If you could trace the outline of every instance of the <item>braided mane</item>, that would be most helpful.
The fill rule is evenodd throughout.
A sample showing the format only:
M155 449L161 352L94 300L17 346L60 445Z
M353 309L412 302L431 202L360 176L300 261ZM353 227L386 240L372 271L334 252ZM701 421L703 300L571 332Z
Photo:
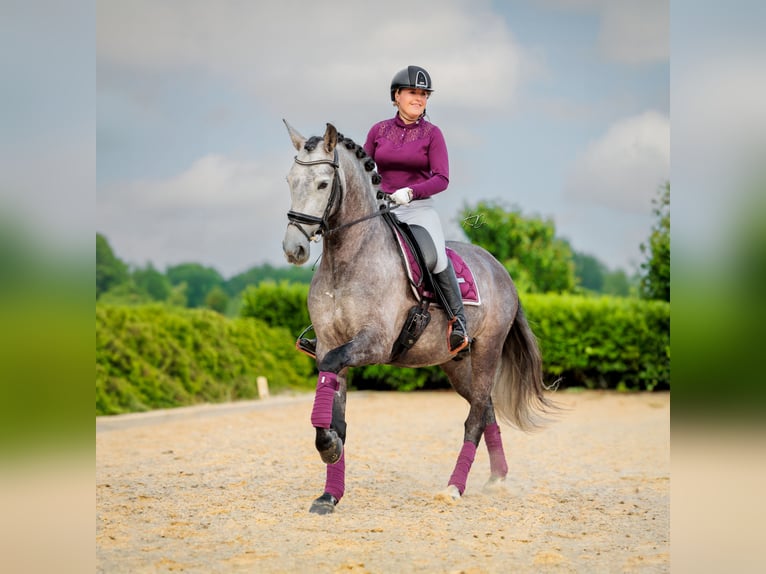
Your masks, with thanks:
M347 149L353 152L357 159L362 162L365 171L370 172L371 180L374 185L379 185L381 181L381 177L375 170L375 164L372 158L368 156L363 147L354 142L351 138L345 137L342 133L337 133L338 145L342 145ZM319 143L324 141L322 136L312 136L304 142L304 149L309 152L313 151Z

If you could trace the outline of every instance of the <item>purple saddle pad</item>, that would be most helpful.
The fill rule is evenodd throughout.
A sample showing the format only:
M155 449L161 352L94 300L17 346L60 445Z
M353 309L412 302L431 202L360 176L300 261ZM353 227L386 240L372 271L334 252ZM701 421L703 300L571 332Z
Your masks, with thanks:
M463 300L464 304L480 305L481 301L478 286L470 267L457 252L447 247L446 252L453 265ZM415 255L412 251L398 229L396 235L400 250L404 256L406 271L415 294L419 299L423 297L433 298L433 294L427 291L422 283L423 273Z

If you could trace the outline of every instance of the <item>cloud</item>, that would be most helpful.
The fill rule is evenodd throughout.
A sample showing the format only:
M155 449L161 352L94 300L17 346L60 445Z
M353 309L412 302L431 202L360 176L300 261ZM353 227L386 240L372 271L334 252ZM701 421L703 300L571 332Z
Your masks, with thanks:
M579 97L601 82L586 77L571 99L570 86L559 83L558 70L549 67L546 38L522 47L511 30L518 25L530 36L526 13L514 18L489 0L445 0L435 9L432 3L408 3L401 0L379 3L339 0L331 5L287 0L278 3L192 0L136 1L101 0L97 7L97 68L99 175L99 225L119 255L138 264L148 257L158 264L188 260L209 262L229 273L262 261L283 263L280 245L287 206L286 164L292 152L278 119L285 118L307 135L320 133L328 121L361 143L372 120L392 112L387 89L394 72L408 64L421 64L431 72L436 90L428 112L445 132L450 146L454 189L475 189L490 154L507 148L493 143L496 129L507 133L522 86L541 76L559 99L539 117L581 120L591 105ZM602 37L607 38L605 27L638 26L635 20L613 17L605 0L574 2L589 14L564 33L589 44L573 58L591 60L596 52L595 19L600 17ZM614 199L606 192L590 197L592 180L601 175L585 153L572 168L568 189L575 201L603 204ZM628 165L606 169L620 195L636 180ZM562 190L560 170L568 159L546 157L554 190ZM453 217L462 196L450 193L439 200L444 219ZM529 139L538 135L537 128L519 126L513 137ZM599 45L622 58L642 59L622 52L605 40ZM618 1L617 15L629 13L630 4ZM599 113L587 117L596 125L607 106L599 105ZM594 143L588 155L610 155ZM650 197L659 182L652 182L644 192ZM118 185L118 178L143 178ZM238 161L236 157L255 157L257 162ZM614 35L615 41L629 36L627 32ZM271 210L283 197L285 206ZM272 151L273 142L281 142L279 150ZM609 96L599 88L600 101ZM609 163L624 161L615 155Z
M614 217L614 212L606 207L598 207L574 205L554 217L557 235L569 239L574 250L580 253L594 255L611 269L622 269L630 274L638 270L639 264L647 258L640 250L640 245L647 242L651 232L651 227L654 222L652 216L632 214L620 217Z
M154 75L161 81L162 74L191 71L244 85L264 106L278 104L282 110L313 96L319 104L348 114L347 105L361 101L387 100L388 84L395 71L409 64L423 65L431 72L440 102L450 106L503 110L512 102L521 78L524 56L503 19L493 13L489 2L444 1L435 11L428 3L412 3L399 0L373 4L349 0L335 1L329 10L325 4L291 0L279 2L210 2L199 0L171 2L105 0L98 4L97 50L100 82L112 81L115 71ZM482 98L476 98L476 86L480 86Z
M725 38L729 48L710 57L700 58L698 50L689 50L681 60L685 65L674 71L671 104L673 110L673 176L680 193L677 197L682 207L673 216L673 248L704 261L714 254L721 254L730 248L745 214L752 216L751 188L756 181L763 181L764 166L763 159L766 153L766 78L762 72L766 66L766 56L760 51L737 45L743 38Z
M584 12L595 12L599 19L598 46L605 58L619 63L636 64L668 61L670 40L670 9L669 0L545 0L545 5L562 10Z
M658 187L670 178L670 125L668 117L653 111L648 111L643 114L616 122L596 141L590 144L576 160L567 177L564 193L566 198L574 202L581 202L604 206L621 212L643 214L651 212L651 200L656 194Z
M713 172L719 172L726 179L757 160L758 165L762 165L762 154L766 140L766 107L763 102L766 97L766 77L762 72L766 66L766 55L752 52L736 52L705 59L675 73L671 103L678 104L674 108L674 125L677 117L679 130L673 146L685 155L704 161L696 168L710 177ZM716 182L723 183L717 176Z
M280 246L286 223L285 215L289 207L289 192L284 179L288 169L283 160L238 161L223 157L211 155L199 159L185 171L171 178L104 185L100 191L97 210L100 228L121 258L135 264L143 264L148 260L159 266L184 262L201 262L213 266L228 276L262 262L285 263Z
M669 57L670 31L670 17L669 0L605 0L601 6L601 25L599 35L599 45L602 51L608 58L621 63L638 64L648 62L667 61Z

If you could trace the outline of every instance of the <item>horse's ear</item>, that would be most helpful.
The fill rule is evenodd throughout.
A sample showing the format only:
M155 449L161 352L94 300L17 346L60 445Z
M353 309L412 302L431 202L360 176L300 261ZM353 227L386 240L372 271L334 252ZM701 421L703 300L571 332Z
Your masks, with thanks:
M293 144L296 150L300 151L302 149L306 139L296 130L284 119L283 119L288 131Z
M337 144L338 137L338 133L336 128L332 124L326 123L327 127L324 136L324 147L326 152L329 153L333 152Z

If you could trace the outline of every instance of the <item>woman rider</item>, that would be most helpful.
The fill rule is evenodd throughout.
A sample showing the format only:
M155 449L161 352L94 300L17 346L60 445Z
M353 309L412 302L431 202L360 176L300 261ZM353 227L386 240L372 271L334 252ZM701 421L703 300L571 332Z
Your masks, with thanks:
M397 111L394 117L377 122L368 132L364 149L374 160L382 180L381 187L399 207L394 211L398 219L408 224L419 225L427 230L436 247L437 259L432 275L454 318L448 338L450 353L457 353L468 345L467 327L461 293L453 267L445 251L445 240L439 216L434 207L434 196L447 189L449 181L449 168L447 147L442 132L436 125L425 119L427 102L433 90L430 74L422 67L410 65L395 74L390 85L390 97Z

